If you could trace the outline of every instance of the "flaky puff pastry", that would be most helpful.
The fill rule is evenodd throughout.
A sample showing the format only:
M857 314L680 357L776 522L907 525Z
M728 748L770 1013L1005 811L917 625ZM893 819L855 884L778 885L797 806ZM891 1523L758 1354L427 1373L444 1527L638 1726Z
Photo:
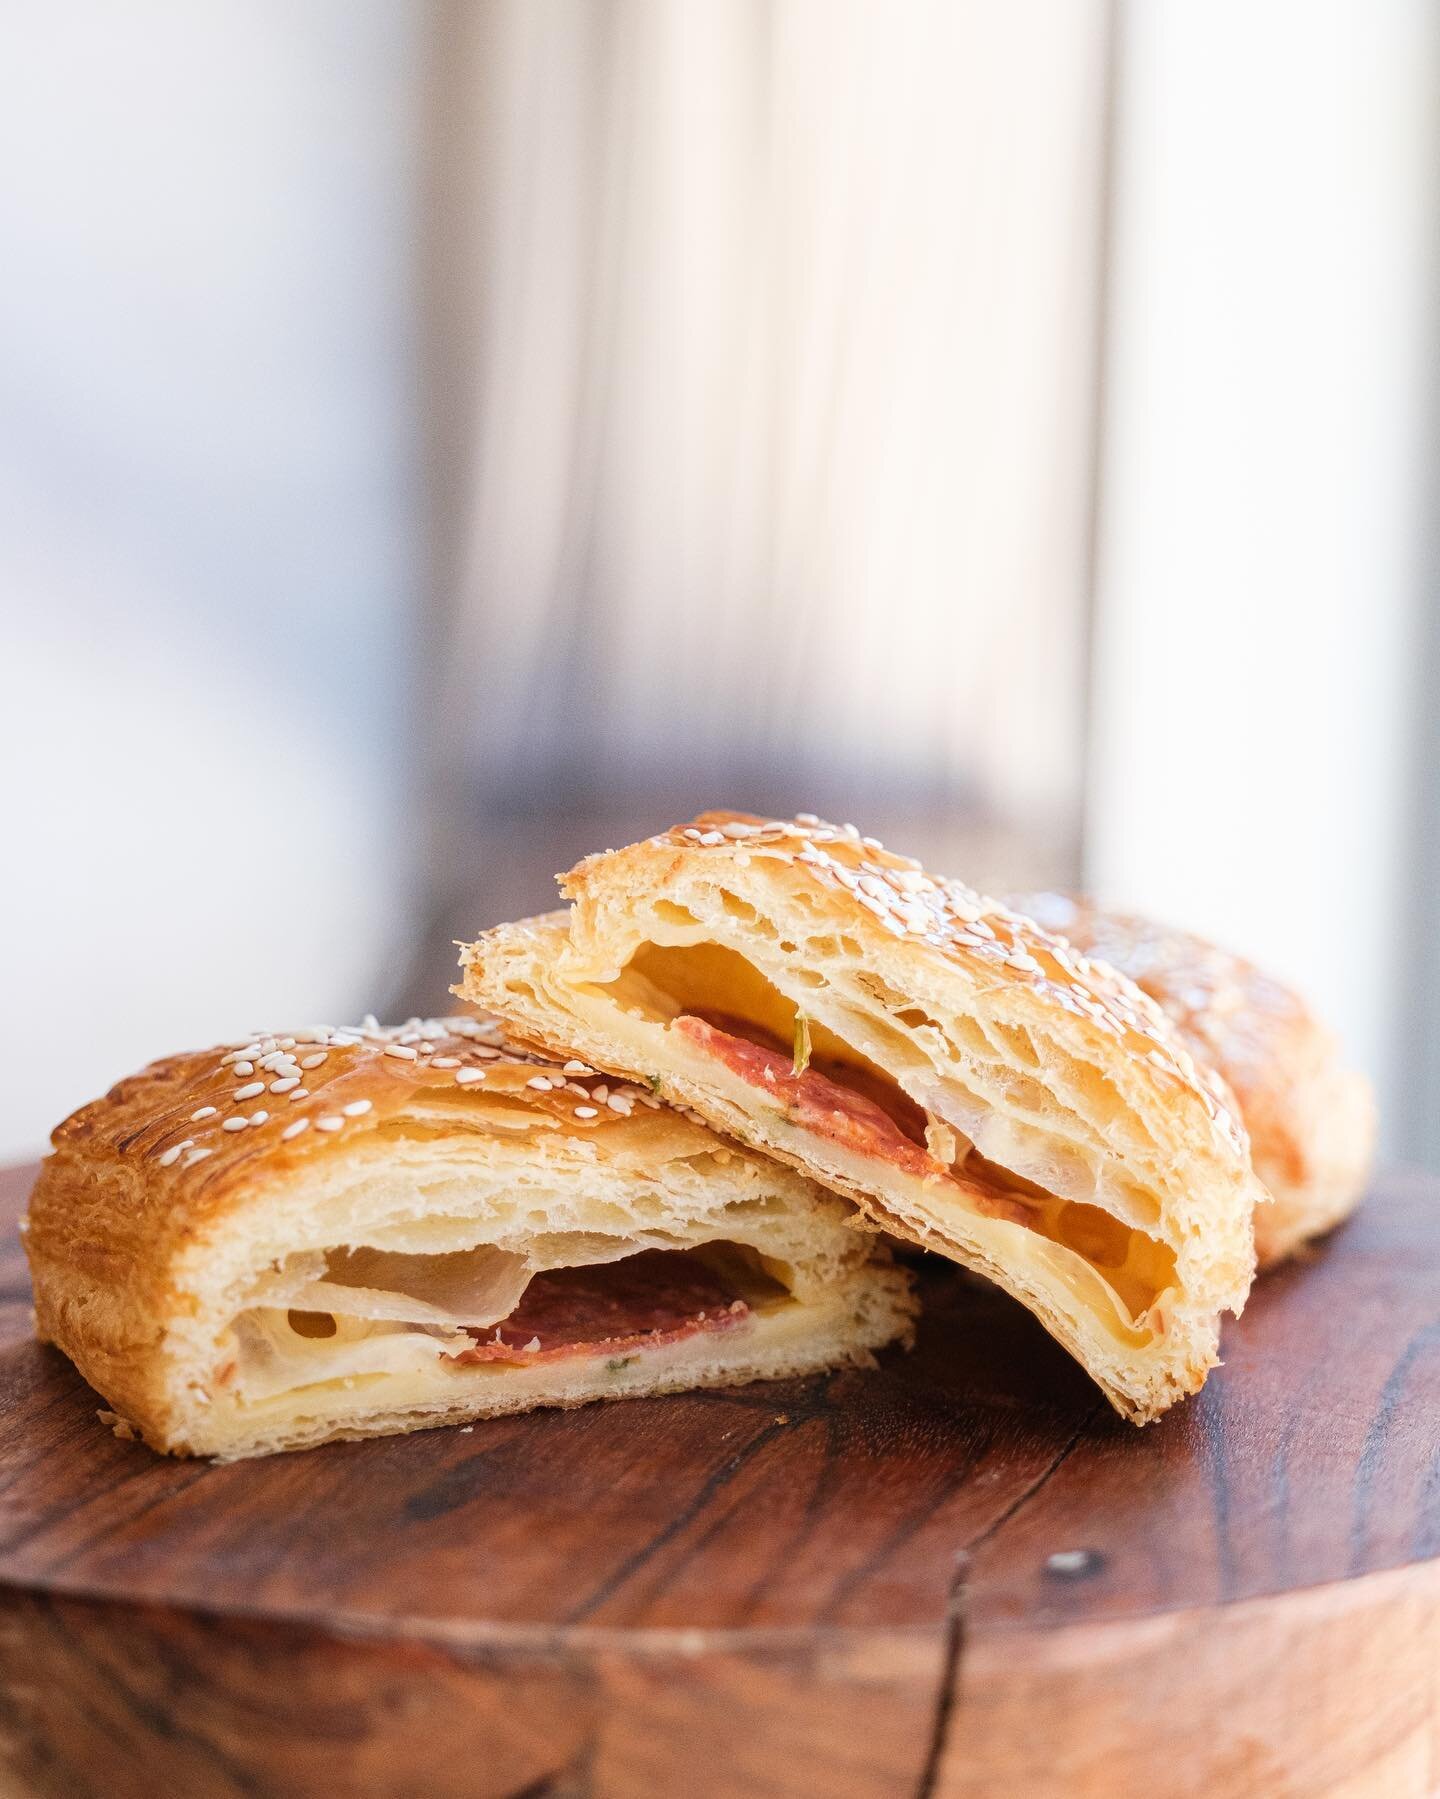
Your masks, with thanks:
M1256 1210L1256 1253L1261 1267L1271 1265L1348 1216L1363 1195L1373 1160L1376 1117L1371 1085L1361 1073L1344 1067L1337 1042L1295 992L1244 960L1199 938L1138 917L1105 910L1082 898L1052 892L1015 896L1009 903L1068 940L1080 952L1114 966L1162 1006L1194 1057L1215 1067L1233 1093L1250 1138L1253 1167L1274 1202Z
M850 1208L789 1170L739 1149L643 1089L510 1045L492 1023L460 1017L395 1028L300 1032L159 1061L61 1124L30 1204L26 1237L40 1337L58 1345L120 1416L158 1450L233 1458L522 1410L779 1376L855 1362L910 1329L909 1280L850 1225Z
M1158 1006L1120 974L1090 961L1032 922L954 882L943 881L850 828L715 812L631 847L588 859L561 880L571 911L495 929L464 951L461 991L550 1047L647 1081L721 1128L853 1198L875 1224L981 1271L1021 1299L1088 1369L1121 1413L1143 1423L1200 1385L1216 1359L1220 1313L1242 1307L1253 1273L1252 1209L1262 1193L1223 1082L1195 1062Z

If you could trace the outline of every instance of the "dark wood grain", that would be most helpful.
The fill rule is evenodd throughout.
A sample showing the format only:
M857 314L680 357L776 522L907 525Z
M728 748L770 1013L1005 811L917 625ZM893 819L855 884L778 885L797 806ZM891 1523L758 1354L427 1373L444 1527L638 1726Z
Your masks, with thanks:
M59 1355L30 1341L23 1258L10 1246L0 1256L0 1744L32 1791L124 1793L106 1744L141 1745L177 1791L256 1793L749 1793L1030 1792L1343 1792L1383 1768L1390 1793L1429 1790L1440 1636L1440 1429L1440 1186L1418 1175L1390 1175L1354 1222L1307 1260L1260 1283L1205 1393L1144 1432L1117 1421L1027 1314L975 1280L928 1265L920 1343L870 1372L534 1416L223 1467L165 1461L103 1430L94 1396ZM17 1214L29 1179L0 1176L0 1209Z

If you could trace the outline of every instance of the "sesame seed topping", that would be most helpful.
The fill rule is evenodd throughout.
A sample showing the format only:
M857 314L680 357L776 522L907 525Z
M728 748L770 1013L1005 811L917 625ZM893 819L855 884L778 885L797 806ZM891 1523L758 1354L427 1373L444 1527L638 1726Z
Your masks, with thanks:
M221 1128L230 1132L240 1131L247 1127L247 1121L244 1117L236 1115L224 1120Z
M591 1074L595 1071L582 1061L572 1059L563 1065L564 1072L568 1074Z
M552 1082L544 1076L536 1076L528 1079L525 1083L527 1087L541 1091L550 1091Z
M301 1069L311 1070L320 1066L327 1058L327 1051L321 1050L301 1059L300 1064Z
M486 1069L473 1067L462 1067L455 1073L455 1080L457 1084L466 1085L483 1080L486 1074Z
M447 1055L435 1057L432 1064L435 1068L444 1069L458 1068L461 1064L459 1057Z
M595 1106L587 1105L574 1107L574 1116L578 1118L592 1119L599 1115L599 1110Z
M264 1110L258 1110L250 1115L248 1122L251 1126L259 1127L268 1121L270 1114Z
M288 1125L281 1133L281 1140L291 1140L297 1137L309 1128L309 1118L301 1116Z
M412 1047L397 1042L384 1044L383 1054L394 1058L414 1061L418 1059L416 1050Z
M292 1075L275 1080L270 1083L270 1091L277 1094L289 1092L300 1085L300 1077Z
M177 1145L164 1151L158 1159L161 1167L168 1167L174 1164L179 1158L182 1152L182 1146Z
M254 1081L236 1090L232 1097L237 1103L257 1096L265 1090L265 1084L261 1081Z
M212 1155L215 1151L208 1147L195 1147L190 1150L185 1159L185 1167L192 1166Z
M254 1063L248 1059L234 1062L232 1073L246 1077L254 1073Z
M316 1129L330 1133L336 1132L342 1129L345 1121L343 1117L333 1114L319 1117L315 1122Z
M288 1098L291 1103L299 1101L309 1096L309 1089L303 1086L301 1086L289 1093Z
M366 1097L348 1103L341 1108L344 1116L352 1118L363 1116L372 1109L372 1101Z
M216 1115L218 1109L212 1105L207 1105L199 1108L190 1115L190 1121L197 1122L206 1118Z

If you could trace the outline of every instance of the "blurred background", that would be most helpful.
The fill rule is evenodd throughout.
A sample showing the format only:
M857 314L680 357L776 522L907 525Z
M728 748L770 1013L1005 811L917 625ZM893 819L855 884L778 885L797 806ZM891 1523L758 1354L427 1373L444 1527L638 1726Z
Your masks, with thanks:
M1068 883L1214 936L1300 983L1380 1085L1387 1150L1440 1167L1440 513L1440 8L1415 0L579 0L76 0L5 10L0 75L0 659L0 1157L33 1154L56 1118L153 1054L268 1025L442 1008L458 935L551 904L556 869L711 804L839 817L982 887Z

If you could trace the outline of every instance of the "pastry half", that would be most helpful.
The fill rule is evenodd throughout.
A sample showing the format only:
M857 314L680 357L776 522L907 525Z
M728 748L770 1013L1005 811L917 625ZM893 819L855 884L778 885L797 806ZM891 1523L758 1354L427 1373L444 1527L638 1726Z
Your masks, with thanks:
M1242 1306L1253 1274L1252 1209L1261 1192L1221 1082L1196 1064L1159 1008L1132 984L1011 911L845 828L720 813L583 863L562 880L571 911L490 931L463 953L462 993L504 1015L537 1040L646 1081L723 1129L853 1198L878 1225L985 1273L1022 1300L1089 1370L1119 1410L1143 1422L1200 1385L1216 1357L1220 1313Z
M398 1028L300 1032L167 1059L134 1076L60 1125L30 1204L26 1235L40 1337L58 1345L116 1411L159 1450L232 1458L523 1410L801 1373L856 1361L911 1329L909 1282L837 1199L787 1169L738 1148L642 1089L512 1046L489 1022L451 1018Z
M1263 1268L1348 1216L1363 1195L1373 1161L1376 1107L1367 1077L1344 1066L1337 1041L1294 991L1241 958L1200 939L1138 917L1104 910L1085 899L1053 892L1018 896L1009 903L1067 939L1075 948L1122 971L1166 1010L1193 1056L1215 1067L1233 1093L1250 1138L1253 1166L1274 1202L1256 1210L1256 1253Z

